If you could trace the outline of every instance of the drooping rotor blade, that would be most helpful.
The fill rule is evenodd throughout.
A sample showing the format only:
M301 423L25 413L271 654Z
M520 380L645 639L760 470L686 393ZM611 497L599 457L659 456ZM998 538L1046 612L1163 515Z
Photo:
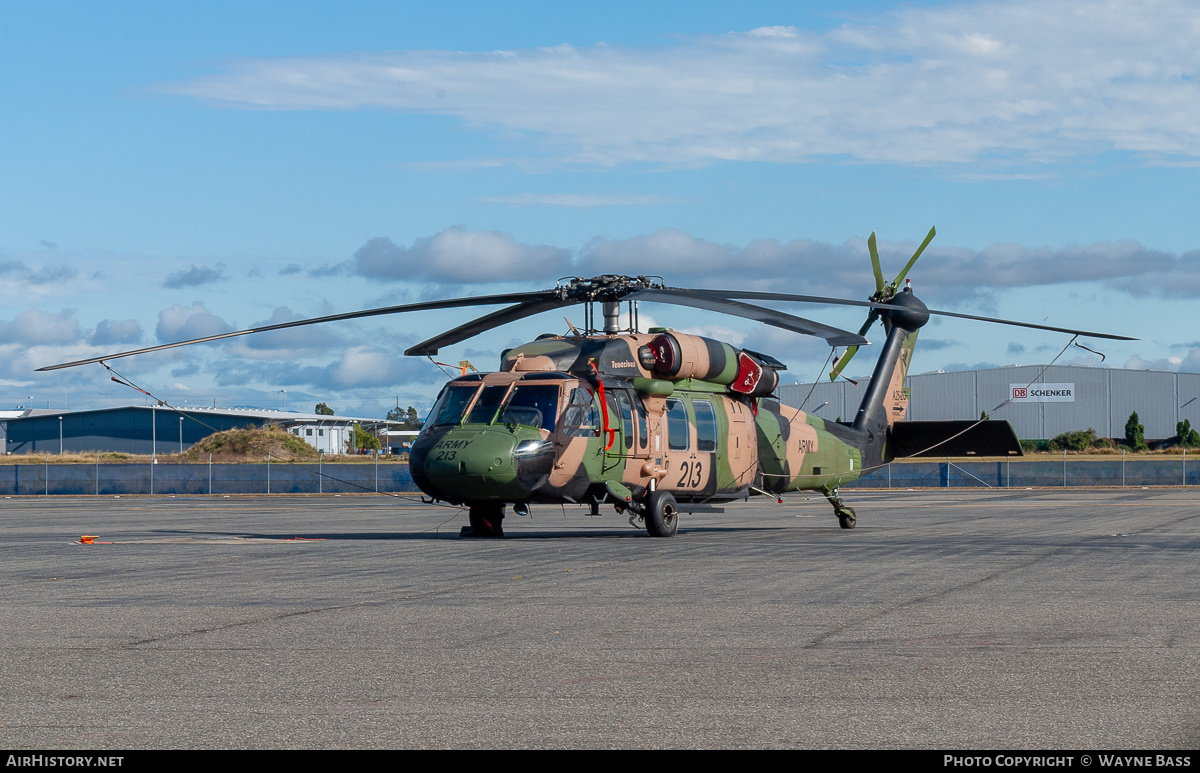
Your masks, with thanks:
M966 314L932 309L928 309L929 315L934 315L961 318L1019 327L1044 330L1081 336L1117 340L1133 341L1138 339L1131 337L1059 327Z
M917 260L936 235L936 228L932 226L925 239L913 255L905 267L890 285L892 292L895 292L902 282ZM877 258L873 258L877 262Z
M559 297L552 291L530 293L515 293L406 304L332 315L264 326L128 351L39 368L38 371L51 371L162 350L251 334L329 322L408 312L436 310L463 307L546 300Z
M564 300L556 297L551 299L530 300L480 317L420 343L406 350L404 354L421 356L437 354L441 347L456 343L502 325L540 313L575 303L571 300Z
M862 345L871 343L860 335L774 310L720 297L710 293L673 288L654 288L635 291L625 297L629 299L659 302L694 307L742 317L790 331L821 337L834 346L855 344Z
M782 302L811 303L822 303L870 307L876 310L899 310L905 308L893 304L845 300L779 293L730 290L698 290L685 292L717 298L738 298ZM1134 338L1110 334L1036 324L932 309L927 309L930 315L954 317L1062 333L1115 340L1138 340Z
M882 294L885 287L885 281L882 273L879 256L877 248L876 234L873 230L868 239L868 246L871 259L877 294Z
M737 299L775 301L861 307L877 310L902 310L906 308L895 304L818 296L765 292L716 289L686 289L669 287L662 289L682 291L691 295L705 296L719 300Z

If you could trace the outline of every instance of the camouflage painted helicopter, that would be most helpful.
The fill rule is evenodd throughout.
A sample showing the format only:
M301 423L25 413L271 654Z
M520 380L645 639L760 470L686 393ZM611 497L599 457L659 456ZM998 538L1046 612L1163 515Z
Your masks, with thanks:
M842 528L854 528L857 514L838 497L838 487L891 460L936 446L941 454L1020 454L1020 447L1009 422L903 421L909 401L903 384L920 328L935 314L1104 338L1123 337L928 309L902 281L935 234L933 228L903 270L890 284L883 279L873 232L868 242L877 291L865 302L789 294L670 288L659 277L610 275L560 280L555 288L538 292L462 298L381 308L265 326L42 368L52 370L256 332L401 312L506 304L505 308L470 321L408 349L406 355L432 356L440 349L509 322L575 304L585 304L585 328L566 335L549 334L502 353L498 372L457 376L444 386L410 452L410 470L419 488L434 500L467 506L472 536L500 536L507 506L524 515L532 502L589 504L594 515L604 502L642 522L651 536L670 537L677 532L679 507L806 490L819 491L829 500ZM785 365L768 355L664 328L638 332L638 301L662 302L731 314L849 347L830 373L836 379L877 319L883 322L886 338L856 417L850 422L830 422L771 399ZM858 334L753 304L747 300L863 306L870 312ZM630 328L621 329L621 303L628 303ZM601 307L602 327L595 326L595 304Z

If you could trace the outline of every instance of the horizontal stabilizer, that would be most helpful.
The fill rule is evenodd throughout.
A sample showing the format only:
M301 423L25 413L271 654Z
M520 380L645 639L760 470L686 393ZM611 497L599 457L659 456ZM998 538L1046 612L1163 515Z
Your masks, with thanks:
M960 456L997 456L1022 455L1020 444L1012 425L1007 421L999 420L975 421L966 420L962 421L899 421L889 428L889 443L892 458Z

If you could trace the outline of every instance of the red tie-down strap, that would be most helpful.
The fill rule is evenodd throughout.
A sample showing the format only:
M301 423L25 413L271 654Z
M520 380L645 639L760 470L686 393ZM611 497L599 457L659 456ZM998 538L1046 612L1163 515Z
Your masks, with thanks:
M608 443L605 448L605 452L609 451L615 443L615 429L611 429L609 425L608 412L604 387L597 367L595 363L591 361L590 365L596 376L603 423L603 432L607 434L609 438Z

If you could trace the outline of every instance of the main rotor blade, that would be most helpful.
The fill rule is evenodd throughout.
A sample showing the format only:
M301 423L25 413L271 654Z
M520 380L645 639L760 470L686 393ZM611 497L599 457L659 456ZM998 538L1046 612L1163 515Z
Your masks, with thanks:
M820 303L855 306L868 306L874 309L895 309L899 310L905 308L892 304L844 300L810 296L734 290L697 290L692 292L718 298L740 298L781 302ZM954 317L1027 328L1114 340L1139 340L1131 337L1052 326L931 309L926 309L930 315Z
M913 255L905 267L891 284L893 293L900 285L917 260L936 235L935 226L931 228L925 239Z
M625 298L682 305L739 316L790 331L821 337L834 346L870 344L868 340L860 335L774 310L723 298L710 294L675 288L644 289L630 294Z
M907 308L899 305L872 301L865 301L818 296L735 290L713 289L703 289L663 288L667 290L679 290L690 294L701 295L717 299L734 299L759 300L864 307L877 310L903 310Z
M872 268L875 280L877 294L881 294L885 287L885 281L883 277L877 247L876 235L873 230L868 239L868 246L872 264Z
M405 355L414 356L436 355L441 347L454 344L499 326L543 312L573 304L576 301L564 300L556 297L552 299L530 300L480 317L418 344L405 351Z
M1115 340L1134 341L1139 339L1131 337L1059 327L973 315L932 309L928 309L928 314L943 316L961 318L1019 327L1065 333L1081 336Z
M39 368L38 371L50 371L163 350L257 333L322 323L391 314L484 305L495 305L515 302L526 302L559 297L551 291L530 293L515 293L406 304L318 317L230 332L75 361Z

